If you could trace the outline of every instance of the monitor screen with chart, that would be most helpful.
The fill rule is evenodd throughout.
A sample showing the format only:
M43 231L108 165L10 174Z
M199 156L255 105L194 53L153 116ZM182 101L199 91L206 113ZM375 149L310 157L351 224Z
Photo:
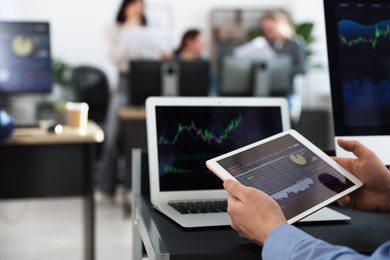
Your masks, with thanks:
M31 93L47 93L51 91L53 77L52 70L50 39L50 30L49 23L45 22L20 22L0 21L0 94Z
M375 150L386 164L390 164L390 154L387 149L390 145L390 54L389 50L390 42L390 1L386 0L364 1L338 0L324 0L325 10L329 66L335 131L336 138L341 137L349 139L358 139L371 148ZM337 155L344 155L341 150L337 151Z
M240 107L214 106L169 106L161 106L156 108L156 119L159 163L160 185L161 191L183 190L200 190L221 189L222 182L206 168L205 161L210 158L282 131L284 127L282 117L281 108L277 106L260 106L252 107L244 106Z

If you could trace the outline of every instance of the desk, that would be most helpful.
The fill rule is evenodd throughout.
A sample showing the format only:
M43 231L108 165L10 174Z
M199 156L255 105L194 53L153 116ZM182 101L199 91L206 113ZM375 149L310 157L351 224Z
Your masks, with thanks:
M83 210L85 231L85 259L91 260L94 259L94 226L95 222L93 190L94 192L94 182L93 176L94 168L94 149L95 143L103 141L104 137L103 131L93 122L89 122L87 132L82 135L76 130L65 126L63 134L57 134L47 133L44 129L32 128L16 129L11 137L0 144L0 199L15 199L37 197L35 198L50 197L77 196L83 196L84 204Z
M147 157L138 150L134 150L133 155L133 220L133 260L140 259L142 255L142 242L150 259L257 259L261 259L261 247L241 238L229 227L224 227L193 229L184 229L157 211L153 209L148 196L148 187L143 182L148 182L147 164L143 163ZM352 221L344 222L322 223L302 223L296 224L299 228L315 237L336 245L342 245L352 248L358 252L370 254L380 245L386 241L390 240L390 213L376 213L360 212L342 208L333 204L332 208L352 217Z
M131 152L133 148L137 148L146 149L147 145L146 120L146 113L144 108L133 108L128 107L118 110L118 116L120 120L123 133L122 134L124 141L125 165L126 172L125 173L125 191L127 191L131 186L131 171L132 159ZM125 216L129 216L131 211L131 205L125 192L124 192L123 203Z

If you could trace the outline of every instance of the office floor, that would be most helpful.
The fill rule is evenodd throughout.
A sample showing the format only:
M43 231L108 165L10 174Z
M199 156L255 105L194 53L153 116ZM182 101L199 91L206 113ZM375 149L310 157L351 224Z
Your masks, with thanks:
M15 260L47 260L51 259L62 260L71 260L83 259L83 248L82 201L78 198L64 199L5 200L0 200L0 259ZM119 260L131 258L132 247L131 234L131 219L123 217L123 212L120 205L97 204L96 215L96 260L111 259Z

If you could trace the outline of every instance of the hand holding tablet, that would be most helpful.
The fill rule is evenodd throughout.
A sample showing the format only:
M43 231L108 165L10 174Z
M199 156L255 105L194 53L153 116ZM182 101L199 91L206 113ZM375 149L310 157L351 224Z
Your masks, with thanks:
M291 224L309 215L355 190L362 186L362 182L338 164L297 132L292 129L225 154L207 161L206 166L223 180L228 179L237 180L245 185L260 189L273 198L280 206L287 220Z

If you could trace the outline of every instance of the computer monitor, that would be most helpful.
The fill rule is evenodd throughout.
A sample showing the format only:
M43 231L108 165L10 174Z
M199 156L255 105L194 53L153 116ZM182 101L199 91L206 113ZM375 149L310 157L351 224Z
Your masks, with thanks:
M50 27L48 22L22 22L0 21L0 94L5 95L19 93L47 93L51 91L53 78L52 69L50 39Z
M290 56L285 55L279 55L271 59L253 61L253 68L252 72L254 73L253 88L253 96L287 96L288 94L293 92L293 77L292 70L293 64Z
M210 73L209 62L204 61L200 62L184 62L168 61L164 62L158 61L132 61L130 65L131 70L130 75L130 82L128 91L129 95L129 105L134 106L144 106L146 98L150 96L207 96L210 82Z
M250 60L244 59L240 59L228 56L223 61L222 68L221 83L220 94L223 96L252 96L253 90L252 66L253 62Z
M209 92L209 87L211 80L210 69L209 62L205 61L199 61L195 62L179 62L179 96L207 96Z
M347 0L324 0L330 77L334 124L336 139L340 137L347 139L357 139L374 151L386 165L390 165L390 54L389 50L390 38L390 1L386 0L363 1ZM336 155L341 156L352 156L345 152L336 145Z
M293 90L292 83L292 65L291 58L287 56L281 55L272 59L263 59L265 60L231 57L226 57L223 62L222 81L221 95L226 96L285 96Z
M158 96L162 95L161 89L162 79L162 73L161 69L162 63L159 61L132 61L130 65L131 70L130 75L130 79L128 88L129 100L129 105L134 106L145 106L145 102L147 97L152 96Z

